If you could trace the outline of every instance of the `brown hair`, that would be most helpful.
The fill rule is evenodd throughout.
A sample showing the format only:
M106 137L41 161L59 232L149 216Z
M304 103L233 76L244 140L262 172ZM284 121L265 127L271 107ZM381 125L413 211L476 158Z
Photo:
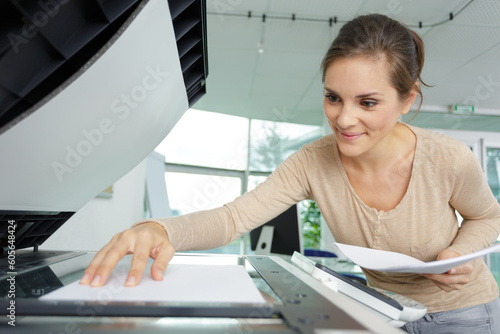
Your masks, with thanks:
M424 44L418 34L399 22L381 14L371 14L357 17L343 26L324 57L321 65L323 83L325 80L326 70L332 62L340 58L347 58L361 55L371 57L385 56L391 67L390 77L393 85L402 100L407 99L414 88L420 97L419 110L422 103L422 94L420 85L415 86L415 81L427 86L420 77L424 62Z

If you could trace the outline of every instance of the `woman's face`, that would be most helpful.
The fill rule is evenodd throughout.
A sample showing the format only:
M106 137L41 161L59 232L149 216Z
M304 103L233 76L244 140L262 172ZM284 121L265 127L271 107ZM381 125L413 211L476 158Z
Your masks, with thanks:
M361 57L341 58L334 61L330 64L326 71L324 87L324 112L337 139L340 152L347 157L357 157L380 153L384 150L390 149L391 134L401 114L407 114L417 95L413 93L407 101L401 101L397 91L392 85L389 75L389 66L384 57L376 58Z

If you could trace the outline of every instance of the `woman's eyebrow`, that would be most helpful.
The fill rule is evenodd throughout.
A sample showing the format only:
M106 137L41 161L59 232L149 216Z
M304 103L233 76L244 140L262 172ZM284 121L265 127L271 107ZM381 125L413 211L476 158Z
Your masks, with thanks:
M379 92L373 91L371 92L369 92L357 95L356 98L364 98L372 96L378 95L382 96L383 94ZM338 95L340 94L335 91L326 87L324 87L323 90L334 95Z
M356 98L364 98L376 95L384 95L378 92L374 91L375 92L370 92L363 94L357 95Z
M322 88L327 92L335 95L337 95L339 94L335 91L326 87Z

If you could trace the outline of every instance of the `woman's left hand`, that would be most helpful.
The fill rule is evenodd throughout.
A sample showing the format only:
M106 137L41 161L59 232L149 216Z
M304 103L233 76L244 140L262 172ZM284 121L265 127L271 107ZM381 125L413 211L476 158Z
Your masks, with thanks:
M448 292L455 290L459 290L466 284L470 281L470 276L473 270L472 262L468 262L464 264L456 267L443 274L423 274L423 276L431 280L436 285L441 289ZM444 250L439 253L437 260L443 260L460 256L460 254L450 250Z

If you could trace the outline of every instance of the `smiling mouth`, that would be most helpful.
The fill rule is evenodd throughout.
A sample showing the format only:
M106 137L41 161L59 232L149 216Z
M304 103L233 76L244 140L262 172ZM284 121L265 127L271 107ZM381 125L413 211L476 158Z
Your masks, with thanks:
M340 131L339 132L339 133L344 140L349 141L355 140L363 136L363 133L344 133Z

